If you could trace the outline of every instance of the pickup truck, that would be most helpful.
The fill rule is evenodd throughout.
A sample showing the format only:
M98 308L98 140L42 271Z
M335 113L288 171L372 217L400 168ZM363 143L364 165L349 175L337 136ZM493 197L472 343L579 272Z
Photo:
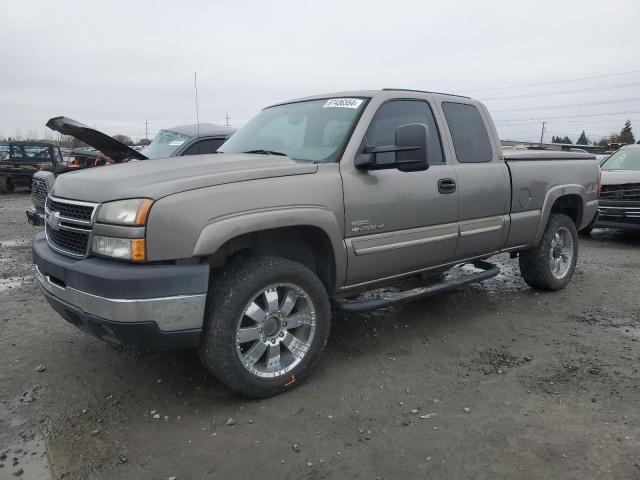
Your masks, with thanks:
M266 397L289 390L306 378L328 341L332 310L346 312L365 311L428 296L499 273L486 259L503 251L518 257L522 276L531 287L544 290L560 290L571 280L578 256L577 230L589 224L596 215L599 172L594 156L571 152L514 151L505 157L489 113L481 103L466 97L409 90L390 89L321 95L280 103L264 109L221 146L218 154L130 163L59 176L47 201L45 232L36 236L32 247L38 282L49 303L62 317L86 332L111 343L152 350L195 347L208 370L230 388L249 397ZM357 294L410 277L431 277L463 263L466 276L445 275L436 283L426 283L372 300Z
M8 147L8 158L0 159L0 193L12 193L16 187L28 187L31 185L32 177L35 173L43 169L54 169L59 167L62 163L62 155L58 146L50 142L30 141L11 141Z

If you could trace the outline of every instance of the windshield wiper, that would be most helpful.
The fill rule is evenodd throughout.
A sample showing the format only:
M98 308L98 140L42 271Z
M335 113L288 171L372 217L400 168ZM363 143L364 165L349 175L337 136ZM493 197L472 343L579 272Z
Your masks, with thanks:
M242 152L242 153L251 154L273 155L286 156L287 154L282 152L260 149L254 149L256 150L251 150Z

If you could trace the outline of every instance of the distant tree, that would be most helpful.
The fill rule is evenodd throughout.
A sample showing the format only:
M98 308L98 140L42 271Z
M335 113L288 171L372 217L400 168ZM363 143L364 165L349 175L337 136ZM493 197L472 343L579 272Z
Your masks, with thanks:
M584 129L581 134L576 143L576 144L583 145L588 145L591 143L586 135Z
M134 143L131 138L125 135L119 134L113 136L114 139L126 145L133 145Z
M572 144L572 142L568 137L568 136L563 137L557 136L553 136L552 139L552 143L568 144Z
M561 143L568 144L572 144L572 141L567 137L569 136L565 136L562 140Z
M635 139L633 134L630 120L627 120L618 137L619 143L627 144L631 144L635 143Z

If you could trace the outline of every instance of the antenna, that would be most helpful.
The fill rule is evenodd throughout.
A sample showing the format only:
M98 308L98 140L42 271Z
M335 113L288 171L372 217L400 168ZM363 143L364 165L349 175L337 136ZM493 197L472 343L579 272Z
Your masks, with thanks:
M198 139L199 137L199 118L198 97L197 76L197 71L194 71L194 77L195 97L196 116L197 134Z

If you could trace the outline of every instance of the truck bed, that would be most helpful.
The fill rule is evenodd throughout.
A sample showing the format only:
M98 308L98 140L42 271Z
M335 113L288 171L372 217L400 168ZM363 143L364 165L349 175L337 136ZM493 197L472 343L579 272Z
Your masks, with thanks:
M570 188L581 192L576 205L584 206L578 214L581 218L577 226L578 230L593 220L597 207L596 192L599 166L594 155L577 152L569 152L526 150L503 151L506 164L509 170L511 179L511 226L505 247L510 248L522 245L530 246L532 241L537 243L540 233L540 225L546 225L546 219L542 218L549 213L544 204L568 192Z

